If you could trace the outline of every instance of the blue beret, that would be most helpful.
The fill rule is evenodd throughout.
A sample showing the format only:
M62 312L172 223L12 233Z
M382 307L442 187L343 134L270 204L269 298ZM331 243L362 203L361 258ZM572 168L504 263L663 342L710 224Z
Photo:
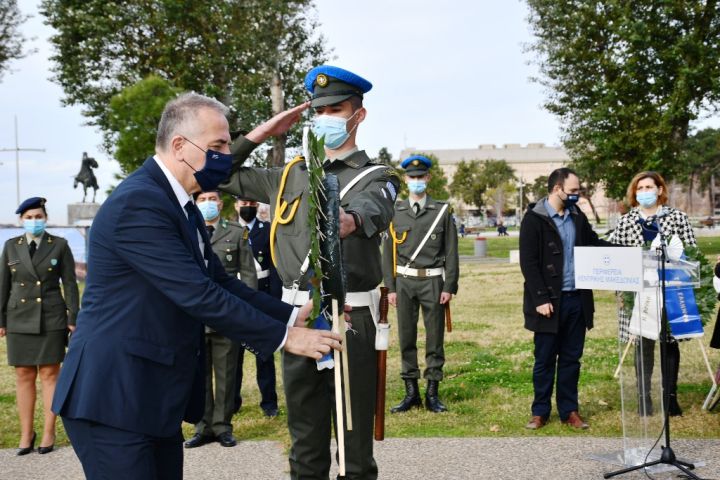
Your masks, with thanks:
M18 207L14 214L22 215L26 211L32 209L39 208L43 208L46 202L46 199L41 197L32 197L23 201Z
M368 92L372 88L372 84L363 78L347 70L341 68L328 65L323 65L314 68L307 73L304 84L306 88L312 95L312 106L315 107L335 104L350 98L351 96L356 95L362 98L364 93Z

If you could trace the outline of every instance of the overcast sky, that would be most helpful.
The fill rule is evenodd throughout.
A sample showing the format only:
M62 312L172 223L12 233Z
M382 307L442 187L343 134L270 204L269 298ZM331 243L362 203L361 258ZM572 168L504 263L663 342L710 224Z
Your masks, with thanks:
M360 2L345 0L317 0L317 9L322 31L336 58L330 63L353 71L371 81L374 86L364 100L369 115L359 129L358 144L373 156L385 145L396 158L404 147L429 148L471 148L481 144L532 143L560 144L559 126L555 118L541 108L544 96L542 87L529 80L537 72L523 46L532 40L526 23L527 11L525 3L519 0L457 0L442 2L426 0L367 0ZM36 38L31 44L38 52L11 65L14 71L0 80L0 148L14 147L13 115L18 117L20 147L45 148L46 153L20 152L20 199L35 195L47 197L51 223L64 224L67 220L67 204L82 200L82 190L72 190L72 178L78 171L83 150L96 158L101 166L96 172L101 189L97 200L102 201L119 165L100 150L100 134L91 127L85 126L80 107L61 107L62 90L51 81L50 46L47 40L51 32L37 13L37 0L19 0L21 11L34 16L21 27L25 35ZM15 222L16 194L14 153L0 153L0 222Z

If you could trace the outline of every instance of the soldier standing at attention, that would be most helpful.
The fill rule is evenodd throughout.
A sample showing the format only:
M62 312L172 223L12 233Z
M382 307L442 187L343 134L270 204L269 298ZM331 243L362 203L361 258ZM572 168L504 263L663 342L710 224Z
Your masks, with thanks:
M242 198L238 198L235 203L235 209L238 214L238 222L249 230L249 244L252 250L257 277L258 289L278 299L282 299L282 284L270 257L270 223L263 221L257 217L258 209L258 202ZM267 418L275 418L278 414L278 402L276 388L276 372L274 358L264 360L256 356L256 381L261 394L261 401L260 406ZM241 388L242 386L244 355L245 349L241 349L239 353L236 385L234 399L234 412L238 411L242 404Z
M373 457L373 430L377 361L375 346L376 322L379 315L379 294L377 287L381 280L380 235L390 224L399 181L393 169L372 162L364 151L358 149L356 142L358 127L366 118L367 112L363 105L363 95L373 87L370 82L346 70L330 66L320 66L310 70L305 79L305 86L313 96L310 105L314 110L313 129L316 136L324 138L327 159L323 167L326 172L337 175L341 191L340 236L343 240L343 264L347 281L347 304L352 306L351 319L354 332L348 335L344 348L348 350L353 422L353 431L345 431L346 461L346 479L374 480L378 475L377 465ZM231 149L234 155L233 174L223 188L234 194L271 204L274 209L271 237L271 254L283 284L283 301L294 305L308 301L309 275L307 264L310 242L308 219L308 172L301 156L289 163L282 169L263 169L240 167L253 149L268 137L286 132L309 105L304 104L276 116L234 143ZM291 440L290 459L290 475L292 479L328 479L331 464L330 443L333 412L333 372L326 369L318 372L316 362L293 355L283 355L282 361Z
M426 410L437 413L448 410L438 397L439 382L443 380L445 312L453 295L457 293L459 272L457 231L448 204L431 198L425 193L430 177L431 160L418 154L405 159L401 165L405 170L410 195L408 200L404 200L396 206L389 236L384 245L383 264L384 282L389 289L388 300L390 304L397 307L397 314L402 363L401 376L405 383L406 394L402 401L391 409L391 413L403 412L422 405L418 384L420 373L417 356L417 327L420 307L422 308L426 335L426 365L424 376L428 382L425 397Z
M195 448L216 440L224 447L232 447L238 444L232 433L232 416L234 412L234 399L239 353L242 346L205 326L205 373L206 377L205 408L203 419L195 425L196 434L185 443L185 448ZM204 219L212 249L229 275L235 275L251 288L257 288L257 280L252 253L248 243L248 232L246 228L234 222L221 218L223 204L218 191L209 191L197 194L196 203ZM215 388L213 391L213 375L215 380Z

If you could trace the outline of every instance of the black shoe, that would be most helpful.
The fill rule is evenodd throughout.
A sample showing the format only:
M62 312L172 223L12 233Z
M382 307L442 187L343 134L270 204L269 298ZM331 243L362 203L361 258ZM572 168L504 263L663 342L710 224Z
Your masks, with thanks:
M411 408L418 407L418 408L422 406L422 402L419 394L418 379L405 379L405 386L406 394L402 401L397 405L393 406L390 410L391 413L396 413L409 411Z
M202 446L215 441L214 437L200 434L196 433L193 437L185 442L184 445L185 448L194 448Z
M273 418L277 417L279 412L277 407L273 408L263 408L264 416L269 418Z
M54 449L54 444L49 445L51 446L39 446L37 450L38 454L46 454L52 452Z
M668 412L670 416L682 416L683 412L677 401L677 400L676 396L671 395L670 397L669 406L669 412Z
M437 381L429 380L425 398L425 406L427 410L436 413L447 412L447 407L438 399L438 392L439 382Z
M229 432L224 432L216 436L221 446L226 447L233 447L237 445L237 442L233 435Z
M16 454L17 456L21 456L26 455L30 453L34 450L34 446L36 439L36 434L34 431L33 434L30 445L31 446L27 447L18 448Z

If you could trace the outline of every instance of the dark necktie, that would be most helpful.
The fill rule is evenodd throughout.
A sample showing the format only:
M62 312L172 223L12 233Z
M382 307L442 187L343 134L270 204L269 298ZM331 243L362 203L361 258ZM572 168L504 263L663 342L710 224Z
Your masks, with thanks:
M36 252L37 248L37 245L35 241L34 240L30 242L29 247L29 254L31 258L33 257Z
M414 203L413 205L413 209L416 216L418 214L420 210L420 206L419 203Z
M208 235L209 238L212 238L215 228L213 225L206 225L206 228Z
M201 222L198 214L197 210L192 201L188 201L184 207L188 215L188 221L193 231L199 230L204 226L204 222Z

